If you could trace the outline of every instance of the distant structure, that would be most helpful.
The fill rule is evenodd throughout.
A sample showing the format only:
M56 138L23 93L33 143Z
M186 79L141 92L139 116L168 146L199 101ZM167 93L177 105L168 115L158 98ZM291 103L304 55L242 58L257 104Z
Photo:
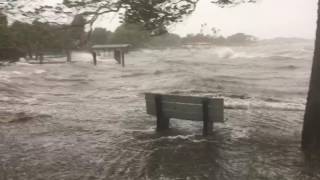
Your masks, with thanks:
M107 51L114 51L114 58L118 63L122 65L122 67L125 67L125 59L124 54L128 52L131 45L129 44L110 44L106 45L95 45L91 47L92 51L99 54L99 53L103 52L104 53Z

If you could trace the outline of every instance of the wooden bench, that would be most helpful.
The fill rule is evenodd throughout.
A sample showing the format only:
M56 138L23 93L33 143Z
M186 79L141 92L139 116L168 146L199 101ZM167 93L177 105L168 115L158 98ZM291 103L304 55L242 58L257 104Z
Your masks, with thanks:
M223 117L223 113L224 107L222 98L209 98L201 97L185 96L169 95L165 95L149 93L145 94L146 102L146 109L148 114L153 115L157 117L157 131L161 131L169 128L169 122L170 118L198 121L203 121L203 136L209 135L212 131L213 127L213 123L218 122L224 122Z
M125 53L127 53L128 52L131 45L129 44L108 44L104 45L95 45L91 47L92 51L96 53L98 52L113 51L114 51L114 58L118 63L122 65L122 67L125 67Z

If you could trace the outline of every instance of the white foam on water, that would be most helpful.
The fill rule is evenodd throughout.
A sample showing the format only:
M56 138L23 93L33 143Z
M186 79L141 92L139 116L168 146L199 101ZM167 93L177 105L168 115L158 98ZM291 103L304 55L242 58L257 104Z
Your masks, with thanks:
M71 53L72 58L71 56L73 62L77 61L84 62L92 62L92 55L88 52L75 51Z
M304 111L305 109L305 105L304 103L286 102L270 102L259 99L254 98L246 99L225 98L224 98L225 100L225 108L230 109L251 109L249 108L256 109L270 109L277 110L296 111Z
M142 132L147 133L150 132L148 133L153 132L156 130L152 127L145 129L118 129L126 132Z
M27 62L23 62L25 61L21 62L17 62L14 64L21 66L31 66L34 65Z
M218 57L224 59L229 59L234 57L235 56L235 52L230 48L220 48L222 49L218 49L217 53L216 51Z
M10 77L7 73L6 75L3 71L2 74L0 71L0 80L7 82L10 82L10 78L9 80Z
M234 129L232 134L231 132L231 137L235 139L236 138L248 138L250 135L250 129L248 128L242 128L242 129L237 131L235 130Z
M10 73L18 75L24 74L22 72L18 71L13 71Z
M0 98L2 111L41 113L54 116L50 121L35 121L24 124L13 124L2 128L11 134L3 136L4 142L8 142L11 148L0 148L0 153L22 154L20 158L37 157L41 154L50 155L50 164L61 164L65 167L71 167L80 163L80 167L74 171L65 170L60 174L45 170L46 174L39 174L39 178L45 179L48 175L63 179L74 178L74 173L81 175L83 167L89 165L96 167L92 172L100 179L109 178L99 176L97 169L105 170L104 176L118 168L132 170L133 175L153 173L153 167L160 167L160 175L156 174L152 179L171 179L182 177L180 173L174 174L170 169L168 174L159 166L180 167L190 173L179 179L198 179L204 177L199 168L215 170L214 163L233 173L241 179L247 177L238 174L248 167L244 160L252 165L252 152L258 152L253 156L263 157L255 165L265 168L265 159L270 166L279 168L275 159L283 160L284 154L287 160L278 172L283 173L282 169L291 171L283 176L300 169L286 165L301 166L296 161L296 148L284 138L289 137L296 141L291 132L302 129L296 120L304 108L305 89L300 89L307 86L309 75L301 74L311 69L304 64L310 63L307 58L303 63L295 65L301 67L290 71L274 68L291 65L293 61L283 60L279 61L266 58L259 62L254 58L235 58L253 56L257 53L266 54L270 57L287 46L275 47L230 47L230 49L209 48L190 51L185 49L156 51L151 50L132 52L126 56L127 66L123 68L114 62L92 66L92 57L85 55L74 56L71 63L52 65L15 66L14 64L2 68L0 72L1 91ZM213 147L216 143L210 138L201 138L201 122L177 122L178 132L173 127L167 135L156 133L154 117L147 117L143 92L154 92L214 97L223 95L226 107L236 110L226 110L226 116L230 120L223 124L217 123L214 130L223 140L221 147ZM26 168L18 161L12 161L7 165L32 172L32 167L41 168L40 164L46 164L47 159L39 158L28 158L30 166ZM220 152L212 161L203 156L197 157L196 149L210 154L214 148ZM277 142L269 142L272 134L283 131ZM179 152L194 155L195 159L182 159ZM113 173L112 179L126 179L123 173ZM290 113L269 111L269 109L290 110ZM193 143L197 148L179 148ZM42 73L42 69L49 71L38 77L33 73ZM68 157L81 156L80 160L74 161ZM5 83L5 78L11 79L12 83ZM177 148L170 146L166 149L168 144L177 145ZM25 74L13 74L14 70ZM86 164L97 160L98 164ZM269 153L274 157L271 163ZM19 138L11 141L17 134ZM208 144L209 148L199 146ZM32 138L28 138L32 129ZM242 141L243 138L254 141ZM10 177L16 177L13 171ZM247 142L254 142L251 147ZM195 166L194 162L198 162L199 166ZM176 125L174 119L171 125ZM267 129L269 134L263 134ZM286 148L284 142L289 143ZM169 152L169 156L162 156Z
M37 74L41 74L47 72L45 70L39 69L37 70L35 70L34 73Z

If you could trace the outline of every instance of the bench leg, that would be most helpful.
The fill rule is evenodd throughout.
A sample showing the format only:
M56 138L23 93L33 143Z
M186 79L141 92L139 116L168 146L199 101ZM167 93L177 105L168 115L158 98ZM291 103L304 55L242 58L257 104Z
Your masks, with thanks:
M213 128L213 122L211 121L207 121L205 122L204 120L203 127L203 136L207 136L211 134L212 134L213 130L212 132Z
M212 134L213 124L213 120L212 122L209 118L208 107L208 100L206 99L204 99L202 103L203 115L203 136L207 136L211 134Z
M161 117L163 118L157 118L157 131L160 131L169 129L169 120L171 119L167 118Z
M165 130L169 128L169 118L163 116L162 109L161 99L161 95L156 95L155 98L156 111L157 121L157 131L160 131Z
M120 53L120 51L116 50L114 50L114 59L119 63L117 64L121 64Z

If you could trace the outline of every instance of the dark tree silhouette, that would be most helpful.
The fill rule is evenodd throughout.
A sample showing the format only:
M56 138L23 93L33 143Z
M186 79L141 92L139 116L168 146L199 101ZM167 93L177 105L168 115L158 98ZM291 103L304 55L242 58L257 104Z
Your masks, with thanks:
M107 44L112 34L112 32L110 31L108 31L104 28L95 28L92 33L91 37L90 42L92 45L101 44Z
M10 46L13 43L11 42L10 41L10 33L8 27L7 17L0 12L0 48L2 48Z
M5 15L0 12L0 27L7 27L8 22L7 19L6 15Z
M304 120L302 135L302 145L303 149L308 150L320 150L320 1L318 1L318 17L316 35L315 47L312 68L310 82L305 113Z
M136 24L130 24L124 23L115 30L110 39L110 41L111 43L130 44L134 47L143 47L144 43L150 41L151 37L149 33L144 29L142 25Z
M228 41L230 42L228 43L235 44L248 44L256 41L258 39L253 36L242 33L237 33L235 34L234 34L228 37L227 40Z

